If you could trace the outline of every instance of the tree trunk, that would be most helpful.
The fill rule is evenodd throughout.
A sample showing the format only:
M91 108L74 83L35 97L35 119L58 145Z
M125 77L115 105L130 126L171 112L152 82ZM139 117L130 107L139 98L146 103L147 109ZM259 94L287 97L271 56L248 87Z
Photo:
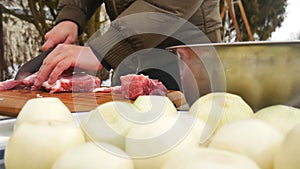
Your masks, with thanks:
M3 22L2 24L3 20L2 13L2 9L0 6L0 79L1 81L4 80L4 70L6 70L6 65L4 57L4 42L3 37L4 39L3 34Z

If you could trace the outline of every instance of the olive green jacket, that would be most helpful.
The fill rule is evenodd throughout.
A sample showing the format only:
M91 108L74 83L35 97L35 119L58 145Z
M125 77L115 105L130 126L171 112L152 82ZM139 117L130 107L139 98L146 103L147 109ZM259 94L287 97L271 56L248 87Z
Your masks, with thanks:
M200 29L205 35L215 31L222 27L219 10L219 0L60 0L58 9L59 14L56 20L57 23L66 20L74 21L77 25L81 34L87 22L100 5L105 3L107 13L112 21L110 28L102 37L99 33L94 35L88 43L98 58L107 69L116 68L122 61L125 58L136 51L148 48L154 48L158 46L162 48L183 43L198 43L198 40L186 40L192 37L198 37ZM193 25L184 26L186 19ZM211 42L216 42L220 40L211 38ZM198 31L194 30L193 26L197 27Z

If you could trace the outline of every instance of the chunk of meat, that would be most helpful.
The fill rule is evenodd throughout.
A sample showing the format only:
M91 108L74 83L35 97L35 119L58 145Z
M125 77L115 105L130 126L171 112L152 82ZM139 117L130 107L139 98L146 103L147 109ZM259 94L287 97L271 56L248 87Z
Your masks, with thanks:
M92 91L94 92L109 93L113 92L116 93L121 93L121 86L116 86L112 87L102 87L96 88Z
M43 87L51 93L60 92L67 92L71 91L76 92L91 92L96 88L100 87L100 82L101 82L99 78L90 75L84 74L76 74L72 76L70 76L62 77L56 81L57 82L51 85L47 82L47 81L43 83Z
M76 92L90 92L94 90L96 88L100 87L101 80L97 77L86 74L77 74L73 75L69 73L66 73L61 76L53 85L50 85L47 81L43 83L42 88L50 92L50 93L61 92L67 92L71 91ZM0 91L8 90L18 88L37 90L37 89L34 85L35 80L37 76L37 72L21 80L17 80L11 79L6 81L0 82Z
M0 82L0 91L3 91L12 89L18 86L23 84L24 83L20 80L9 79L9 80L4 81Z
M121 88L122 96L129 99L136 99L138 96L143 95L159 95L166 96L167 92L167 90L165 86L160 82L157 80L150 79L148 76L132 74L128 74L130 75L122 76L120 77L121 83Z
M161 95L163 96L167 94L167 89L162 82L159 81L155 79L153 81L152 79L153 87L151 91L150 91L149 95Z

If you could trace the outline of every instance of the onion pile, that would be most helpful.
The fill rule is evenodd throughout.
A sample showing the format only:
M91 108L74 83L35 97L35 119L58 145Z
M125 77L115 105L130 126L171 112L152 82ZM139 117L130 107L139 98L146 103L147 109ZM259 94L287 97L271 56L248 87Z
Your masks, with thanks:
M81 126L76 124L70 112L60 100L55 98L40 98L29 100L25 105L17 118L13 133L9 139L5 153L5 169L69 169L74 168L83 169L87 168L124 169L192 169L196 168L203 169L300 169L300 109L283 105L275 105L261 109L255 113L250 107L240 96L228 93L220 92L218 93L211 93L201 97L192 105L188 113L178 113L173 103L166 96L140 96L133 103L117 101L107 102L90 111L82 120ZM203 135L208 137L209 141L204 144L200 141ZM214 117L214 123L208 122L210 116Z

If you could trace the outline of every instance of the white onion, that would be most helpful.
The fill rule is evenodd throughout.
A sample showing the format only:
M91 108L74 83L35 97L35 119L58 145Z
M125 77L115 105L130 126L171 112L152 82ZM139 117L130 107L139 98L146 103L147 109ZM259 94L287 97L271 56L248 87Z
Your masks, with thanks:
M35 121L33 122L24 122L14 131L9 140L5 152L5 165L6 169L50 169L55 160L69 148L84 143L85 139L83 133L80 128L73 123L67 123L59 121Z
M219 129L214 136L209 146L211 148L217 148L231 151L239 153L247 156L257 163L261 169L273 169L273 162L275 155L279 148L281 144L284 137L283 134L268 124L256 119L245 119L226 124Z
M300 167L300 145L299 147L300 139L300 125L298 125L289 131L287 134L281 148L277 154L275 159L274 168L275 169L299 169Z
M288 133L290 129L294 128L297 124L300 124L300 109L284 105L274 105L262 109L256 112L254 116L256 118L264 121L276 128L284 134Z
M125 138L128 132L133 124L133 122L129 121L122 116L122 112L124 115L132 113L139 113L139 111L135 108L133 104L126 102L116 101L113 101L102 104L95 109L89 112L88 116L82 122L82 128L87 136L87 140L98 142L106 142L114 145L124 150L125 142Z
M175 157L171 159L166 163L162 169L259 169L259 168L256 163L247 157L239 154L223 150L214 149L210 148L200 148L196 149L191 149L183 151L182 153Z
M165 96L147 95L142 95L144 96L140 96L135 100L133 104L141 111L139 112L150 114L150 113L155 114L168 115L168 114L173 115L177 114L177 111L175 106L169 98Z
M16 122L14 126L14 131L21 123L30 121L49 120L57 120L67 122L74 123L74 120L69 109L68 109L60 99L53 97L45 97L41 98L36 98L28 100L23 107L17 117Z
M221 127L223 124L231 122L242 119L250 118L254 115L253 111L251 108L240 96L228 93L218 92L216 93L210 93L201 97L197 100L193 104L190 109L189 112L194 115L201 119L205 122L207 122L207 120L210 115L214 115L215 117L220 119L218 126L217 124L217 129ZM207 125L212 125L208 123L207 123Z
M53 169L134 169L132 160L128 157L126 153L120 149L112 145L102 143L99 145L89 142L69 149L56 160L52 168Z
M160 168L170 159L178 155L182 151L191 147L198 148L198 140L196 132L201 133L204 123L196 120L195 122L191 121L196 119L188 114L181 114L174 116L166 116L152 123L143 125L135 125L130 131L127 136L126 141L126 152L132 157L136 159L134 159L135 169L149 169ZM195 129L192 128L195 126Z

